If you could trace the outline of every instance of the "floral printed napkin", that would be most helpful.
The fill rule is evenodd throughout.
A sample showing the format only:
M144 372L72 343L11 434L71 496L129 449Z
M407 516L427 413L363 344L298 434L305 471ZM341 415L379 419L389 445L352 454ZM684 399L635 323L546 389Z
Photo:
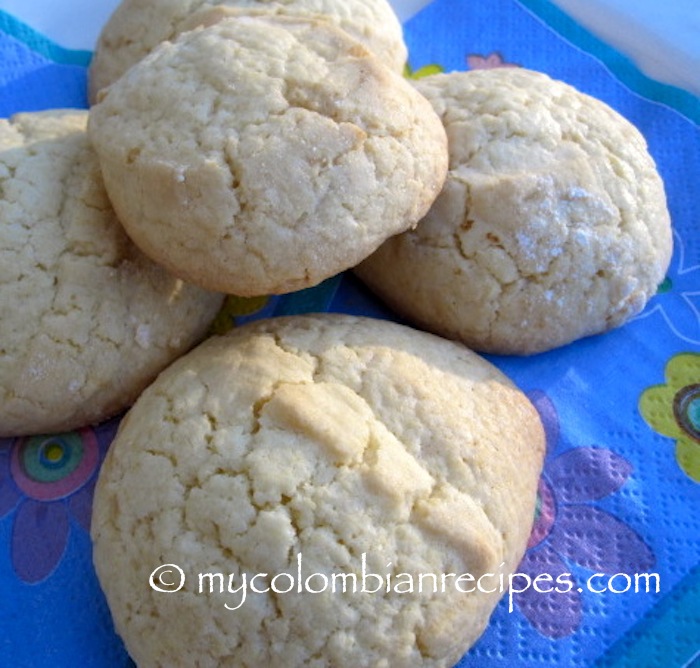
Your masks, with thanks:
M700 101L686 92L649 80L629 61L567 18L547 0L435 0L404 26L411 54L407 75L419 77L433 71L522 66L545 72L607 102L634 123L646 137L666 184L674 226L675 250L669 274L644 312L621 329L530 358L489 357L527 392L540 413L546 429L548 450L534 529L512 593L505 595L483 637L458 666L658 666L677 668L700 663L700 319L700 198L695 195L700 173ZM132 665L112 627L108 611L92 569L88 529L93 488L98 469L119 420L73 433L20 439L0 439L0 666L85 666L110 668ZM18 111L86 105L85 79L90 53L64 50L0 11L0 117ZM293 295L257 300L229 299L215 326L221 331L252 318L320 310L343 311L390 319L394 317L348 274Z

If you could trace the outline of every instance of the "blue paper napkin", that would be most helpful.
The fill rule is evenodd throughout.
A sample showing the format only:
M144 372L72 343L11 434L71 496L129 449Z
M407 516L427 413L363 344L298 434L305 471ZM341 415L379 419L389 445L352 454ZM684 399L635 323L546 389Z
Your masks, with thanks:
M686 92L649 80L628 60L585 31L546 0L436 0L404 26L413 77L428 71L510 66L521 66L543 71L605 101L635 124L644 134L666 184L674 228L675 250L668 276L644 312L621 329L529 358L489 357L532 398L546 426L548 451L540 488L535 526L520 572L519 588L527 590L502 599L485 634L458 666L654 666L676 668L691 665L700 655L700 216L696 185L700 180L700 101ZM93 484L119 420L67 434L21 439L0 439L0 667L87 666L106 668L132 665L115 633L92 567L88 527ZM86 107L85 80L89 54L64 50L0 12L0 115L56 107ZM257 300L230 300L217 325L222 328L263 316L325 310L395 317L348 274L293 295ZM538 592L531 583L541 574L551 574L551 580L539 579Z

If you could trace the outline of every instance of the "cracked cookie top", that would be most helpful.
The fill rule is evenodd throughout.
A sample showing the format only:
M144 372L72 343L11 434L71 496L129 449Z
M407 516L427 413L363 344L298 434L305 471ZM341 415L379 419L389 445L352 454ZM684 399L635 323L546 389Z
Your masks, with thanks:
M357 270L360 277L401 314L437 333L462 340L475 349L492 353L525 354L543 351L620 325L641 311L663 279L671 257L672 235L663 184L642 134L609 106L545 75L517 67L432 75L414 82L443 120L448 135L450 162L448 178L441 194L418 228L390 240Z
M529 535L544 447L543 428L531 403L500 371L459 344L393 323L343 315L324 314L257 321L206 342L168 368L129 411L109 452L96 489L92 530L96 567L119 633L139 666L178 665L257 667L337 666L452 667L483 630L501 594L493 583L517 567ZM181 590L167 594L148 586L149 576L165 564L178 565L184 576ZM201 590L198 575L221 573L229 584ZM486 591L475 591L480 576L490 578ZM244 602L241 587L245 574L250 585Z
M222 8L249 14L259 13L325 20L357 39L395 71L401 73L406 62L407 52L400 23L388 0L123 0L106 23L99 38L89 72L90 97L93 102L99 91L115 81L163 41L172 40L180 33L196 25L198 15L214 8Z
M7 436L66 431L105 419L126 408L165 365L199 341L221 304L222 297L182 283L144 256L129 240L117 220L104 190L97 161L86 134L87 111L58 110L46 112L19 114L0 124L0 435Z
M109 196L129 234L144 251L180 276L208 288L245 296L288 292L314 285L362 260L391 235L412 227L425 213L442 187L448 166L445 131L430 104L400 76L386 68L360 44L326 23L278 17L235 17L182 34L174 43L164 43L113 85L91 111L89 129L101 163Z

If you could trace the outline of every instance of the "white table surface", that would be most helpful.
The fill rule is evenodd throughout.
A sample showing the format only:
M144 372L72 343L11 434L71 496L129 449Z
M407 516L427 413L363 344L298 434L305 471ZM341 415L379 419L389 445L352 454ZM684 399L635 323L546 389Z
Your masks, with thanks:
M700 96L700 0L552 0L561 8L596 35L633 59L643 72L652 78L684 88ZM64 47L74 49L91 49L102 26L120 0L69 0L74 10L66 11L66 2L59 3L54 0L0 0L0 9L10 13ZM400 19L404 22L430 0L390 0Z

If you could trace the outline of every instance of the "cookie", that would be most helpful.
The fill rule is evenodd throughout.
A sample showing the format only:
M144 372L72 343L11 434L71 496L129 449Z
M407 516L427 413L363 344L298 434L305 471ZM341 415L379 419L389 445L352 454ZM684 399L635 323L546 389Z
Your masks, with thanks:
M0 393L0 436L8 436L67 431L100 421L126 408L165 365L200 341L223 299L175 279L143 255L129 240L117 220L104 191L97 160L86 135L87 112L78 109L19 114L0 123Z
M544 448L543 428L531 403L500 371L461 345L395 323L345 315L323 314L261 320L210 339L172 365L145 391L123 421L102 468L95 494L92 527L95 565L118 632L138 666L181 665L247 667L365 666L418 667L453 665L482 632L502 592L497 583L518 565L528 541ZM218 573L226 579L223 594Z
M209 289L245 296L285 293L309 287L360 262L390 236L411 227L426 213L442 187L447 170L446 131L429 103L407 81L384 66L361 45L327 23L272 16L230 18L182 34L174 43L164 43L114 84L91 110L89 131L100 160L108 192L123 225L142 250L182 278Z
M358 275L397 312L428 330L461 340L478 351L508 354L538 353L619 326L641 311L665 276L672 252L672 233L663 184L641 132L607 105L545 75L516 67L433 75L415 82L417 89L429 99L447 127L450 156L449 176L440 197L415 230L390 240L356 270Z
M193 27L193 15L214 8L228 8L249 14L258 13L277 14L326 20L360 41L395 71L402 72L406 61L407 53L401 26L388 0L146 0L125 0L119 4L101 32L89 70L90 99L94 102L99 91L115 81L162 42L173 39L180 33Z

